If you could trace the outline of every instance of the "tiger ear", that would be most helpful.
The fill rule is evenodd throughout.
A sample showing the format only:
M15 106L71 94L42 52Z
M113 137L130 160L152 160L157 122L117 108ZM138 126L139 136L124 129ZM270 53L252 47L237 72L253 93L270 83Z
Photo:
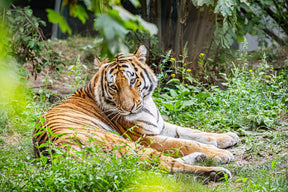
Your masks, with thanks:
M141 45L138 49L135 55L142 64L145 65L146 59L147 50L145 46L143 45Z
M105 59L105 60L101 62L98 58L99 57L95 57L94 62L94 64L100 68L103 64L105 64L109 62L109 59Z

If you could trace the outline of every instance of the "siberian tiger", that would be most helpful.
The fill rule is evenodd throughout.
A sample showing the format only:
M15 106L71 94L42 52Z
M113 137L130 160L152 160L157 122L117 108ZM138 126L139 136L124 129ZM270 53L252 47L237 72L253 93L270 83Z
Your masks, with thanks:
M236 134L230 132L223 134L208 133L182 127L165 122L161 116L152 98L152 94L157 85L157 78L151 69L146 63L146 48L142 44L135 54L130 54L126 57L122 54L118 54L113 62L106 60L102 62L97 60L99 68L98 72L94 76L87 85L79 89L75 92L66 100L62 103L50 109L42 116L45 120L41 125L41 129L35 128L33 137L34 153L36 157L40 157L40 153L47 154L45 147L38 148L43 143L49 140L58 146L64 148L68 143L74 150L79 150L86 145L91 145L91 139L93 139L92 144L104 146L104 148L110 150L117 146L118 150L113 151L120 157L126 153L137 152L141 160L157 157L160 161L160 167L168 170L171 172L179 172L194 173L206 176L216 180L226 174L231 178L231 174L227 169L220 167L205 167L192 165L196 162L204 158L213 158L222 163L227 163L233 159L233 155L228 151L223 149L234 145L238 142L239 138ZM49 135L47 131L40 130L49 128L54 134L62 136ZM174 157L164 155L164 153L174 154Z

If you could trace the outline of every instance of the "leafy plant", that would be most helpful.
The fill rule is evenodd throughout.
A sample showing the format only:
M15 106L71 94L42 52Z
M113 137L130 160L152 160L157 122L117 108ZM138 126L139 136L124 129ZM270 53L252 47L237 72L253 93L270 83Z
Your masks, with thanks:
M19 8L21 7L15 7L12 3L12 8L8 9L2 9L1 13L3 21L7 24L8 28L8 35L10 36L9 40L6 45L7 53L18 59L19 62L22 63L29 61L32 65L32 75L35 75L35 78L37 78L37 73L40 73L42 69L46 66L50 66L51 69L57 69L57 65L61 63L61 60L59 60L58 54L51 49L46 45L42 42L46 39L42 31L41 26L45 26L46 23L33 15L32 9L29 7Z
M154 94L156 103L163 113L170 117L170 120L174 122L188 122L196 127L206 129L214 129L233 128L238 130L267 128L268 129L274 128L277 124L278 114L287 112L287 80L286 71L279 72L274 70L274 68L268 65L264 54L262 62L255 70L248 69L244 59L244 63L241 67L235 65L230 78L226 74L222 74L225 80L222 84L226 87L224 91L215 86L207 86L190 78L191 81L197 86L185 84L177 79L173 79L167 82L167 86Z
M75 91L82 86L84 86L86 84L87 78L87 66L81 63L80 58L80 56L78 56L75 65L70 65L68 69L68 75L70 76L74 75L74 79L76 79L72 82L71 83L72 90L73 92Z

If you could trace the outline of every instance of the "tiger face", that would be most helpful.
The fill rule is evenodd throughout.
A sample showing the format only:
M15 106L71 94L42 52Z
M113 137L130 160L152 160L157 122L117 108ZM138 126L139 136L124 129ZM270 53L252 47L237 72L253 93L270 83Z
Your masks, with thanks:
M147 50L144 46L140 46L136 54L130 54L127 58L122 54L117 55L115 60L111 62L100 64L100 68L99 70L101 81L101 87L96 88L95 95L97 100L101 105L104 112L113 112L123 116L132 115L137 113L142 110L146 98L152 95L153 92L157 85L157 79L155 75L151 69L145 64L146 58L145 59Z

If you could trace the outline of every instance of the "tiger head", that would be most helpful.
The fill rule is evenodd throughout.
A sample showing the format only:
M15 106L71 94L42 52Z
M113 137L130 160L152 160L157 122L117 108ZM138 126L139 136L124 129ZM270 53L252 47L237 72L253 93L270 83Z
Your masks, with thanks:
M95 88L95 97L96 101L101 108L104 112L113 113L117 113L123 116L135 114L142 110L146 99L152 96L153 91L157 86L157 79L155 75L149 66L145 64L147 49L142 44L138 49L135 54L130 54L126 57L122 54L117 55L114 61L110 62L106 60L102 62L97 61L99 68L97 80Z

